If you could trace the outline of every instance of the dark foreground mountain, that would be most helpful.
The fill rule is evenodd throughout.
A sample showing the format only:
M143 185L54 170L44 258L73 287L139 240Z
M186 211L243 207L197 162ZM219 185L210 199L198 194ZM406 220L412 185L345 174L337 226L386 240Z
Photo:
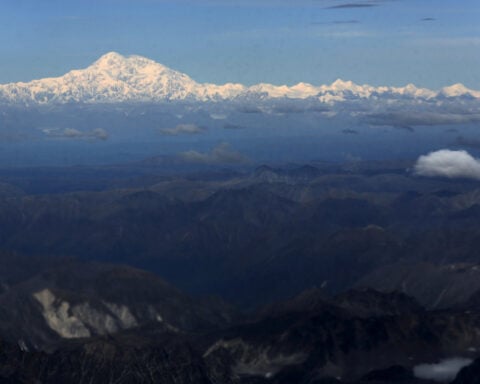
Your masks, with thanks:
M341 382L354 382L360 380L382 381L380 373L374 374L370 372L383 371L384 376L409 378L414 382L413 368L423 363L453 356L470 356L479 340L475 330L480 320L479 314L449 311L425 311L413 300L402 294L385 295L371 290L351 292L323 302L321 298L313 305L301 306L306 302L304 295L271 309L255 321L232 328L222 334L220 340L211 345L204 355L209 363L221 369L217 361L230 361L230 373L242 377L263 377L264 382L314 383L322 378L331 377ZM405 374L401 376L389 368L400 365Z
M148 338L132 334L119 335L115 337L91 339L79 342L67 343L62 349L49 354L38 352L23 352L18 347L2 343L0 347L0 382L5 383L108 383L120 383L124 384L133 383L211 383L207 375L207 370L200 356L192 351L191 347L181 340L181 336L171 337L166 330L164 334L160 331L153 337L150 333Z
M474 347L480 343L480 337L476 331L480 326L480 313L475 311L466 312L462 310L426 311L413 299L401 293L384 294L370 289L349 291L332 298L319 290L310 290L285 302L274 304L246 317L237 315L225 305L209 307L208 302L197 303L161 281L153 283L157 279L142 271L121 267L90 265L77 262L63 266L62 276L68 278L70 286L79 285L76 301L67 293L52 300L50 312L24 297L25 303L2 307L2 318L22 311L23 320L17 315L17 328L10 322L0 323L4 341L0 345L0 382L11 383L173 383L177 384L198 383L246 384L261 383L291 384L336 383L429 383L414 376L414 366L453 356L476 357ZM109 293L110 288L115 290L121 286L139 299L128 302L128 293L119 293L125 308L138 323L123 327L104 329L94 328L88 316L78 311L78 305L95 307L102 300L116 301ZM115 320L115 312L96 308L97 324L108 325ZM149 304L164 315L163 320L149 318L140 310ZM153 291L151 296L137 295L145 287ZM23 339L14 340L13 328L22 333ZM84 269L76 278L72 265ZM39 337L56 333L56 339ZM76 333L63 333L58 330L76 330ZM69 285L57 281L56 287ZM18 289L13 285L7 294ZM38 281L38 276L27 280ZM53 273L44 271L38 275ZM98 289L100 283L105 289Z
M428 366L453 358L478 359L480 319L479 305L480 189L475 181L419 178L399 167L373 164L349 166L334 165L263 167L251 172L225 171L190 175L166 176L154 165L141 165L139 173L119 168L92 181L90 190L80 190L69 169L49 171L28 183L3 170L0 197L0 287L0 376L6 383L210 383L214 384L425 383L432 378ZM456 366L441 380L450 381L461 366ZM418 367L426 364L428 374L418 376ZM461 372L474 372L475 364ZM225 302L233 302L239 310Z
M162 174L162 166L140 165L99 169L65 169L43 170L28 183L11 170L0 172L5 182L12 183L0 196L0 248L28 255L74 256L80 259L124 263L154 272L189 293L218 295L245 308L253 308L289 297L317 285L333 294L355 286L368 286L387 291L398 290L415 297L427 308L446 308L466 302L480 287L478 249L480 245L480 221L477 212L480 202L480 190L476 181L420 178L405 170L405 164L360 164L350 165L289 166L281 169L263 166L246 173L223 171L174 176ZM92 181L79 184L74 172ZM77 190L83 185L92 187L92 191Z
M79 262L71 259L50 260L38 259L6 254L1 257L3 291L0 295L0 334L4 339L17 344L26 350L37 349L51 350L59 342L66 339L85 338L116 333L128 329L136 328L154 323L176 332L206 330L226 326L232 322L237 313L233 308L219 299L211 298L191 298L153 274L127 266L96 263ZM29 271L21 266L29 262L34 267ZM7 268L14 260L17 264L15 268ZM23 275L16 273L15 269L23 271Z

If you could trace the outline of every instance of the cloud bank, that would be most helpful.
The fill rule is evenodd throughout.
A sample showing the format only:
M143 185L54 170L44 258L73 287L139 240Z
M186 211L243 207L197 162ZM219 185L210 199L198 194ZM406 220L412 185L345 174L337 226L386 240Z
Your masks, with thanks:
M209 152L200 152L192 150L190 151L184 152L179 155L182 160L186 162L192 163L207 164L239 164L246 163L250 160L241 153L236 151L231 148L230 144L223 142L216 146Z
M446 149L442 149L419 157L414 167L414 171L418 175L429 177L465 178L480 180L480 159L475 158L466 151L462 150L454 151Z
M471 364L473 360L466 358L452 358L443 360L436 364L424 364L418 365L414 367L414 374L417 378L436 381L441 382L448 382L454 379L459 371L463 368Z
M207 129L204 127L199 126L195 124L180 124L173 128L168 128L162 129L161 128L160 133L164 135L168 135L172 136L183 135L187 134L188 135L199 134L204 133Z
M461 111L453 111L450 113L442 111L436 111L420 112L407 106L403 111L395 112L373 114L367 115L367 122L373 125L398 127L431 126L446 125L467 124L480 122L480 113L469 114Z
M63 129L55 128L46 128L41 131L48 136L53 138L76 139L83 139L104 140L108 140L109 136L108 132L103 128L99 128L88 131L83 131L73 128L67 128Z

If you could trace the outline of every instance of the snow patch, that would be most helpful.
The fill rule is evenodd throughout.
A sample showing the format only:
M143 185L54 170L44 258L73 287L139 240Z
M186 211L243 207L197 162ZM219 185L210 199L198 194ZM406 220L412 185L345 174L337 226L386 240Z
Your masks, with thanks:
M437 363L433 364L424 364L418 365L414 367L414 373L415 377L422 379L438 381L439 382L448 382L454 379L460 370L465 367L471 364L473 360L468 358L454 357L456 358L444 359Z
M101 303L94 307L91 303L85 302L73 305L67 301L57 298L51 290L44 289L32 295L42 305L42 314L48 326L60 336L63 338L76 338L89 337L93 334L101 335L115 333L122 329L127 329L138 326L138 321L127 306L105 302Z
M63 338L78 338L91 336L90 332L78 318L74 315L70 314L70 305L68 302L57 300L54 294L48 289L43 290L33 294L33 297L43 306L43 316L50 328Z

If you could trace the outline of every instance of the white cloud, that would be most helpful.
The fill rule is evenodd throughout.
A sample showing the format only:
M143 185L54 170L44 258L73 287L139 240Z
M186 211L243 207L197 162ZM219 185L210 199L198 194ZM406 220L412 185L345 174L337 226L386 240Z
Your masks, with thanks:
M414 374L417 378L442 382L448 382L454 379L459 371L463 368L471 364L473 360L466 358L452 358L443 360L438 363L434 364L424 364L418 365L414 367Z
M418 112L409 108L405 105L404 111L396 112L380 113L367 115L367 122L373 125L400 127L411 126L411 127L420 126L427 126L450 125L477 123L480 121L480 113L470 113L457 111L450 113L443 111Z
M206 128L198 126L195 124L180 124L173 128L169 128L161 129L160 132L165 135L170 135L174 136L184 134L189 134L189 135L202 133L206 131Z
M104 128L99 128L88 131L83 131L73 128L66 128L62 129L56 128L45 128L41 130L47 136L55 138L72 139L84 139L103 140L107 140L109 136L108 132Z
M227 115L223 114L215 113L211 113L210 116L212 119L217 120L223 120L227 118Z
M82 132L76 129L72 128L67 128L63 130L62 136L66 137L70 137L72 138L77 137L81 137L82 136Z
M446 149L442 149L419 157L414 167L415 173L422 176L433 177L462 178L480 179L480 159L475 158L466 151L462 150L454 151Z
M101 128L97 128L90 132L89 133L90 137L93 137L101 140L105 140L108 139L109 135L107 131L105 129Z

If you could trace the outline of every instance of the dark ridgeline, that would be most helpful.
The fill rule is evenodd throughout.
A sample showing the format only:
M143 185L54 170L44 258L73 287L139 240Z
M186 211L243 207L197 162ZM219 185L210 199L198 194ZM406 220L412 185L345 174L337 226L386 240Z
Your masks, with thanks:
M480 197L475 182L417 177L402 169L404 164L358 163L356 167L322 164L279 168L263 166L250 172L224 171L176 175L161 174L155 165L136 164L108 169L98 168L81 171L89 190L80 190L72 168L45 169L26 186L22 175L4 171L0 200L0 319L1 358L0 377L5 383L177 383L247 384L260 383L292 384L335 383L428 383L414 376L414 366L456 356L478 357L480 318L478 299L480 288L478 256ZM457 383L474 383L476 364L461 371ZM55 186L51 185L51 172L55 172Z

